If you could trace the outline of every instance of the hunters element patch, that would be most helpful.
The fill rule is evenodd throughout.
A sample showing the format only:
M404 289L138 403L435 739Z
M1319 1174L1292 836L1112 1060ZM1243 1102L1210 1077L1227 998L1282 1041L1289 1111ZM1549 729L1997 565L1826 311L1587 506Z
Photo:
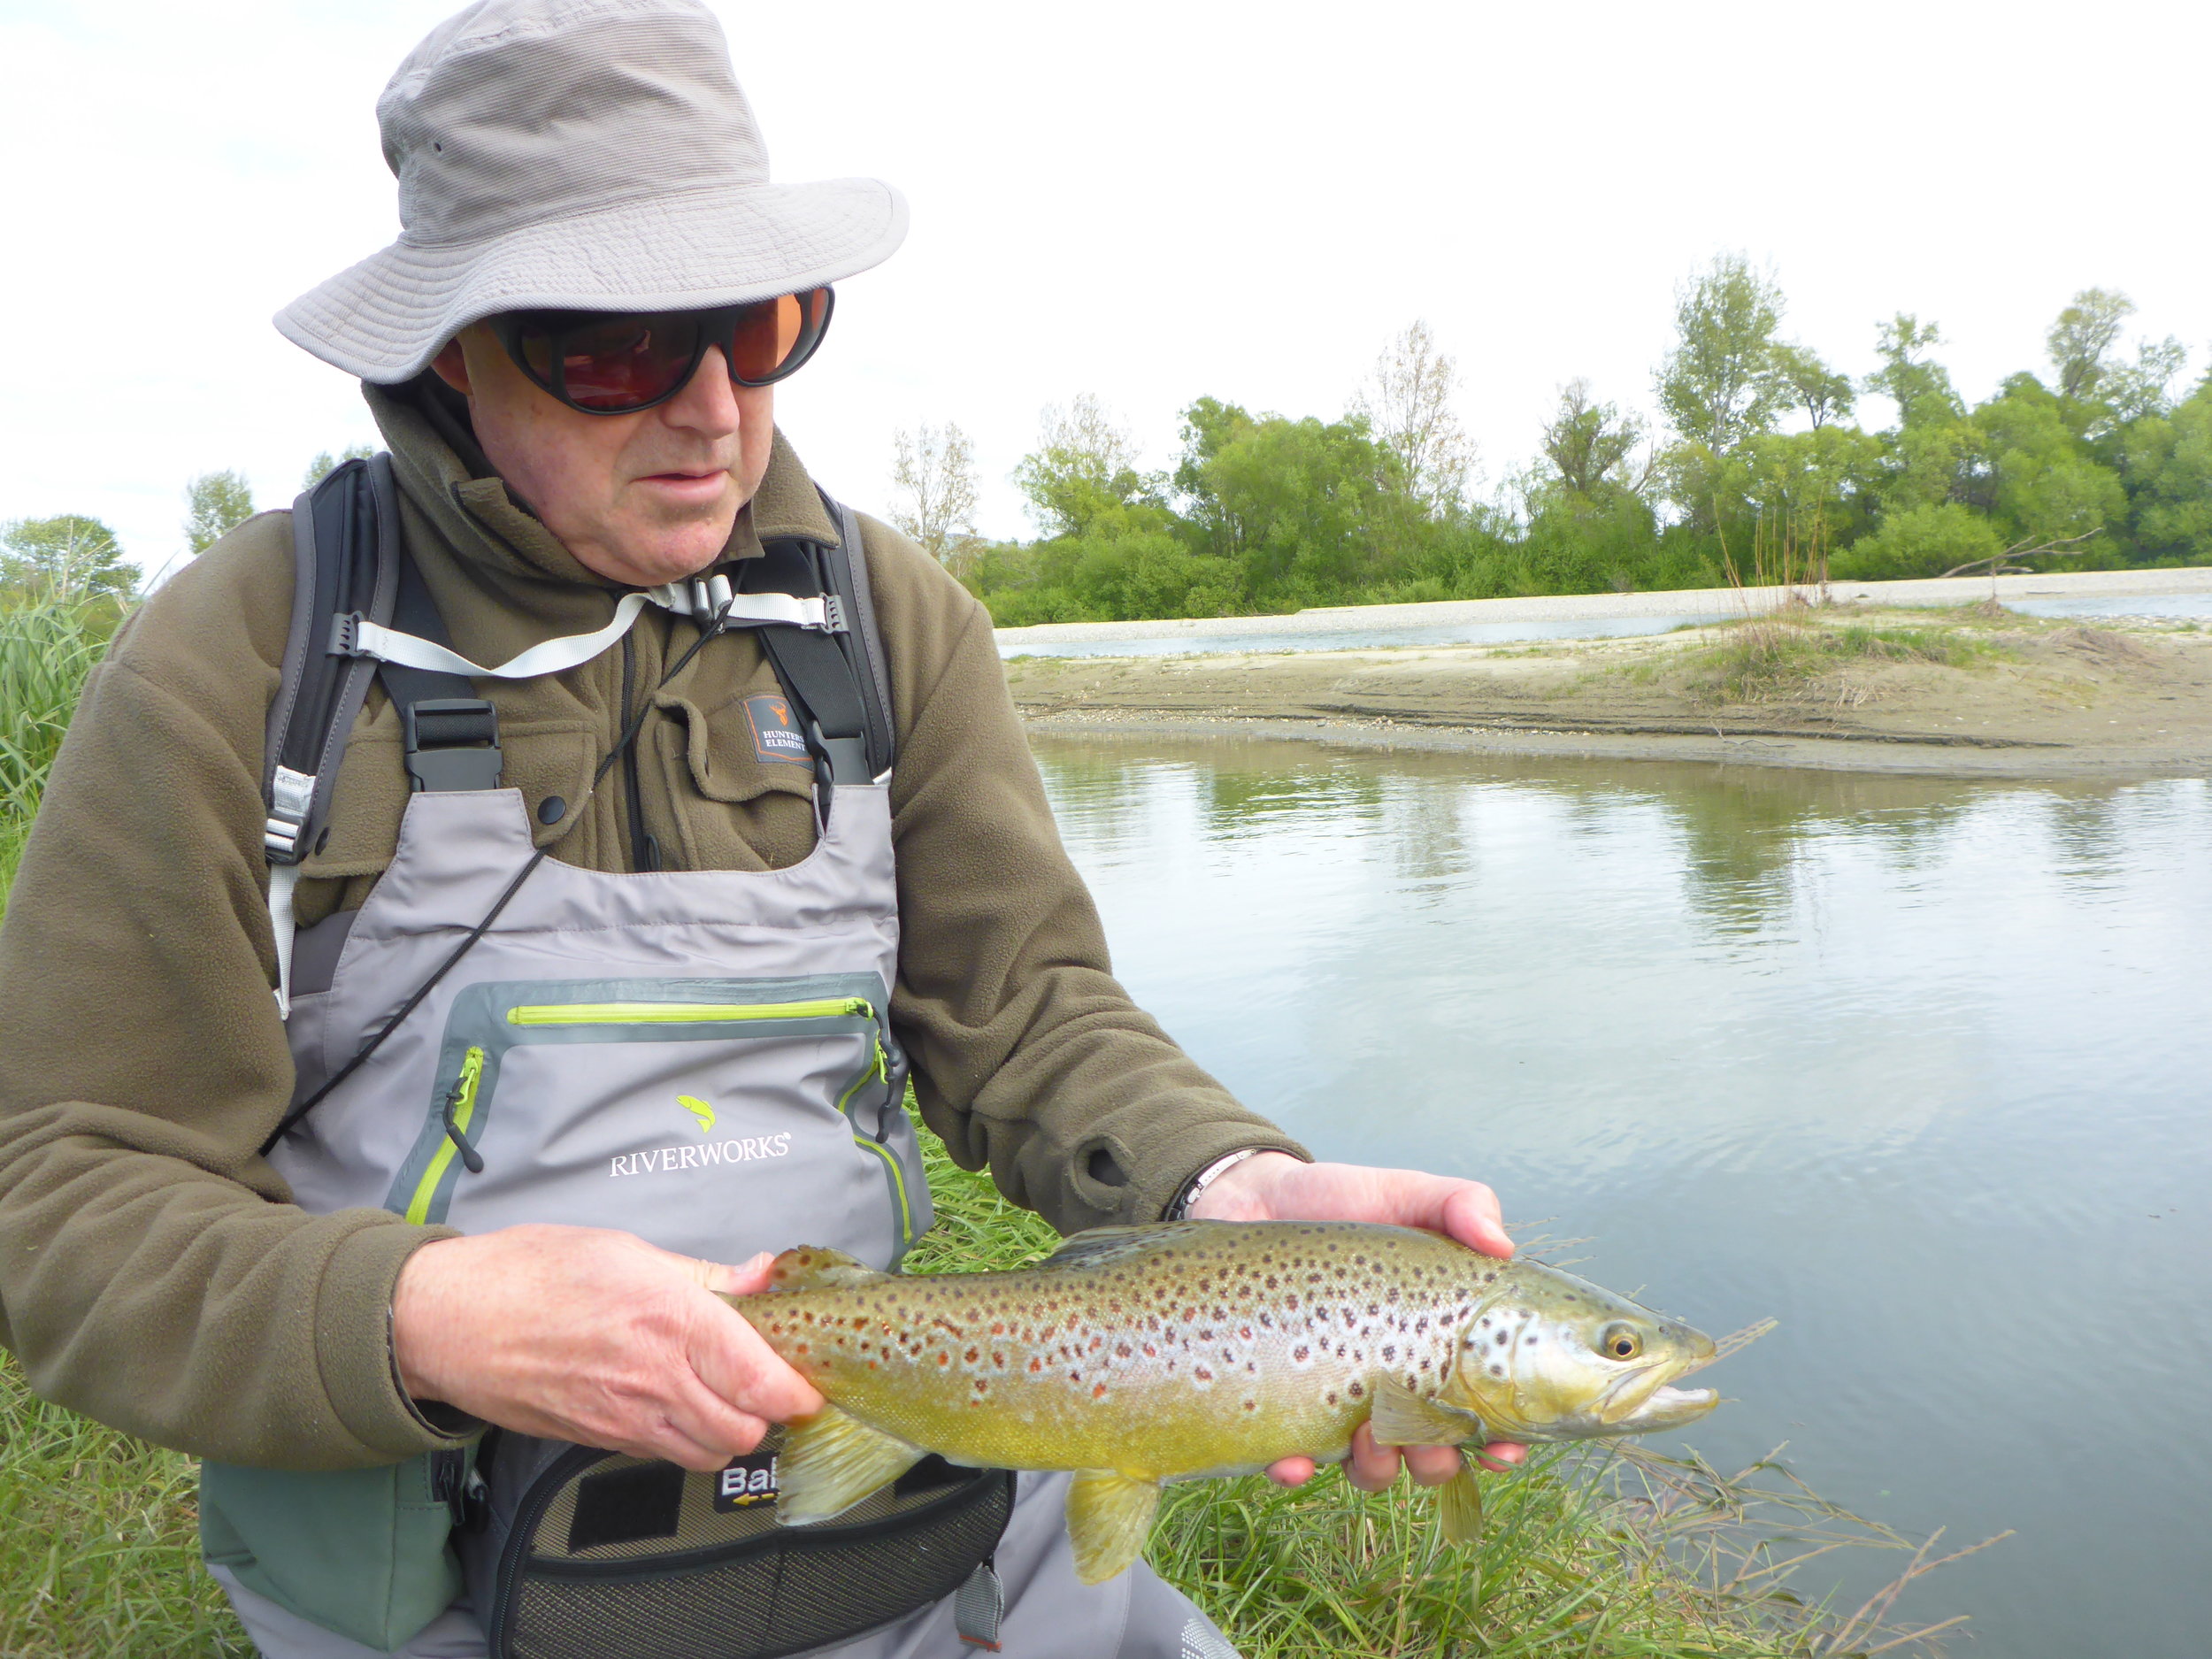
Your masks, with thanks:
M718 1164L732 1164L786 1156L789 1150L790 1133L764 1137L711 1141L703 1145L656 1148L611 1156L610 1174L611 1178L698 1169Z
M717 1474L711 1505L716 1512L727 1513L764 1502L774 1502L778 1491L775 1455L758 1451L738 1456Z
M703 1136L711 1132L716 1121L716 1114L710 1104L695 1097L686 1094L678 1096L678 1102L696 1119Z
M747 698L743 704L758 759L809 765L812 764L803 733L796 727L789 702L780 695L763 695Z

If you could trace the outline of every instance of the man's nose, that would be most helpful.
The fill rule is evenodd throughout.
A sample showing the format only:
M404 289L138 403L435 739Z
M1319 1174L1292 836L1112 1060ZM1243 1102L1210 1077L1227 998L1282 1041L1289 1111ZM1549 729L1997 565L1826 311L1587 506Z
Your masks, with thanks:
M713 440L736 434L743 422L726 357L720 346L709 346L688 382L677 396L660 407L663 419L670 426L696 432Z

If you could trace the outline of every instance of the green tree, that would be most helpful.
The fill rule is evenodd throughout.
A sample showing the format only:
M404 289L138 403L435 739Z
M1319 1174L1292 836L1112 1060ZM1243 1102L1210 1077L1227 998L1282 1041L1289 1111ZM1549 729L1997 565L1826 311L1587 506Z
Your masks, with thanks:
M243 476L234 470L206 472L191 480L187 486L188 517L183 525L189 557L196 557L229 531L255 514L255 508L250 488Z
M1754 434L1770 430L1789 392L1775 359L1775 337L1784 304L1778 288L1740 255L1723 255L1677 294L1676 341L1657 375L1657 396L1671 422L1686 441L1720 457Z
M319 452L310 463L304 474L302 487L303 490L310 490L325 477L341 465L351 460L370 458L377 452L373 445L357 444L347 447L334 456L327 450Z
M1611 403L1596 403L1588 380L1578 378L1563 387L1555 417L1542 428L1541 449L1549 480L1570 495L1594 501L1613 489L1641 495L1648 470L1633 467L1632 458L1645 435L1642 423Z
M1190 505L1189 518L1200 550L1240 567L1245 592L1264 610L1350 597L1356 588L1403 574L1416 549L1425 512L1405 488L1402 465L1357 417L1333 423L1268 415L1255 418L1238 407L1203 398L1185 411L1186 450L1174 479Z
M1041 414L1039 448L1023 458L1012 476L1047 537L1080 535L1102 512L1157 495L1157 484L1137 471L1135 449L1129 434L1094 395L1081 394L1065 406L1048 406Z
M2119 474L2096 459L2070 417L2076 411L2030 374L2011 376L1996 397L1974 411L1974 424L1985 434L1990 472L1988 501L1997 532L2007 542L2061 541L2102 530L2125 515L2126 499Z
M135 592L139 573L124 557L114 532L101 520L80 514L63 514L49 518L16 519L0 526L0 581L16 594L38 599L67 602L104 598L125 600Z
M1966 412L1946 369L1926 355L1943 340L1935 324L1922 324L1913 314L1900 312L1878 326L1877 352L1882 365L1866 378L1865 390L1888 396L1897 406L1901 425L1907 427L1957 419Z
M2131 532L2139 556L2191 564L2212 563L2212 375L2166 415L2147 416L2132 424L2125 466L2131 501Z
M2125 319L2136 310L2132 302L2120 293L2092 288L2078 291L2071 303L2062 311L2046 335L2047 349L2057 376L2056 389L2061 396L2078 400L2089 399L2106 370L2105 357L2117 341Z
M2172 408L2168 388L2186 366L2187 352L2178 339L2170 335L2159 342L2139 342L2134 363L2113 363L2104 365L2097 384L2098 399L2109 409L2116 425L2124 426L2149 416L2164 415Z
M1794 404L1806 411L1812 429L1817 431L1832 420L1849 415L1855 407L1855 388L1850 376L1831 368L1816 353L1801 344L1783 343L1773 348L1775 372Z

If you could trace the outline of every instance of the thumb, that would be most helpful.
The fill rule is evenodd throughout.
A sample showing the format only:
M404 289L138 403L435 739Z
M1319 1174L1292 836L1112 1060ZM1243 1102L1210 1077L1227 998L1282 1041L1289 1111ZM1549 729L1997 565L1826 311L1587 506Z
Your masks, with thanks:
M1467 1183L1448 1196L1444 1208L1445 1230L1450 1236L1474 1249L1497 1258L1510 1260L1516 1248L1506 1231L1494 1194L1487 1187L1476 1183Z
M747 1294L763 1290L770 1281L774 1258L772 1253L762 1252L739 1266L695 1259L691 1264L694 1277L706 1289L723 1295Z

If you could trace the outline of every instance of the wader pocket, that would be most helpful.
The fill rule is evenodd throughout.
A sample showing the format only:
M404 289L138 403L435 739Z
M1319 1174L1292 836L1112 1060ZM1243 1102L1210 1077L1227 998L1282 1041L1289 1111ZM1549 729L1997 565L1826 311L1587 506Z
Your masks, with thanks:
M472 1601L485 1626L492 1659L770 1659L848 1640L953 1594L993 1553L1011 1513L1015 1479L1009 1471L956 1469L933 1456L834 1522L787 1529L776 1523L772 1456L781 1432L773 1430L760 1451L717 1473L503 1432L486 1441L489 1524L481 1532L458 1534Z
M887 1031L881 979L868 973L766 979L690 978L498 981L469 986L454 999L414 1142L395 1171L385 1204L413 1223L446 1223L470 1233L555 1215L575 1225L620 1227L678 1253L728 1261L814 1238L826 1217L840 1217L853 1253L878 1266L892 1266L932 1220L913 1129L902 1108L905 1064Z
M384 1653L398 1648L446 1608L459 1594L463 1576L449 1541L455 1502L438 1489L466 1468L465 1449L423 1454L396 1465L336 1471L279 1471L205 1463L201 1472L200 1517L203 1548L208 1562L233 1571L243 1585L301 1617Z

